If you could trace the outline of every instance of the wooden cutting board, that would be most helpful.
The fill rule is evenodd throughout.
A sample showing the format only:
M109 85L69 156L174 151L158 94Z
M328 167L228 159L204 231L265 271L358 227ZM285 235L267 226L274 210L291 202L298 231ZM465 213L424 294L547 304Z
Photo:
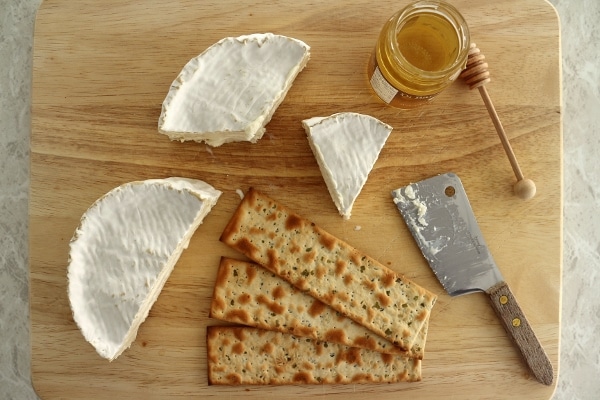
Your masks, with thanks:
M30 249L32 376L34 387L42 398L153 398L196 397L264 399L325 397L338 399L395 398L403 394L416 399L436 399L453 395L464 399L547 399L555 388L543 386L531 378L483 295L449 298L434 277L391 200L390 190L441 173L455 171L462 179L491 251L558 372L562 246L562 181L560 43L557 13L543 0L453 0L471 26L472 38L486 55L494 81L487 86L525 174L536 181L538 193L531 201L521 201L511 193L515 178L479 94L458 82L428 106L406 112L383 105L370 90L364 70L382 24L404 3L395 1L279 1L275 2L197 1L47 0L40 7L35 28L31 152ZM406 384L263 387L216 387L207 385L205 327L220 323L208 317L208 308L220 256L242 257L217 240L240 199L235 190L259 189L352 245L440 295L432 315L421 383ZM99 197L123 182L180 175L205 180L224 194L192 239L130 348L112 364L99 357L73 323L66 290L69 241L84 211ZM312 58L267 126L267 134L257 143L232 143L214 149L203 144L171 142L157 131L157 119L169 86L185 63L222 37L269 31L302 39L312 47ZM395 127L354 207L352 219L344 221L337 213L300 124L301 120L343 111L367 113Z

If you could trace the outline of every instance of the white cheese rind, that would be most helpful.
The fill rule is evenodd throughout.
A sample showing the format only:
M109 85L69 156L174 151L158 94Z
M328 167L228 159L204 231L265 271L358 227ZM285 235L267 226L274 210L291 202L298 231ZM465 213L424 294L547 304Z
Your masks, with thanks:
M353 205L368 177L391 131L392 127L369 115L347 112L334 114L328 117L315 117L302 121L303 126L307 134L309 143L317 161L331 196L341 215L346 219L350 218Z
M68 293L74 319L86 340L92 344L101 356L112 361L131 345L141 324L146 318L183 250L188 246L190 238L219 198L222 193L203 181L182 178L168 178L133 182L117 187L96 201L83 215L70 243L68 274Z
M270 33L224 38L187 63L172 84L163 104L158 124L158 131L169 136L171 140L204 142L215 147L232 141L249 141L254 143L262 137L265 131L265 127L286 95L296 77L305 66L310 56L310 47L300 40Z

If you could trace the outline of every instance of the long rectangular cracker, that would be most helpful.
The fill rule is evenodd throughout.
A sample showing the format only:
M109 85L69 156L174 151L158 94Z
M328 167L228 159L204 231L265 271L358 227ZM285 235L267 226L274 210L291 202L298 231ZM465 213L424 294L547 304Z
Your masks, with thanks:
M276 385L297 384L314 384L392 382L413 382L421 380L421 360L376 352L371 350L356 348L304 338L279 332L247 327L229 327L209 326L207 329L208 377L210 385L245 385L268 384Z
M425 324L410 351L405 351L384 338L336 311L313 297L296 288L275 274L256 264L224 257L220 263L211 304L210 313L211 317L227 321L269 330L274 330L299 336L355 347L365 348L384 353L408 356L422 359L427 330Z
M412 347L436 300L436 296L400 274L386 267L265 195L251 188L241 202L222 234L220 240L307 293L327 304L331 307L407 351Z

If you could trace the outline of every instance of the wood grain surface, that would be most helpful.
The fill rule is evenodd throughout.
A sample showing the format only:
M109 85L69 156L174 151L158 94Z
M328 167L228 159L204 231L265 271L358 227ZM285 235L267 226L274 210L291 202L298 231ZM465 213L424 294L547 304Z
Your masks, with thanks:
M390 190L450 170L460 175L483 233L495 259L558 373L562 247L562 150L559 25L552 5L542 0L453 0L471 26L472 39L489 60L492 82L486 86L525 174L536 182L538 192L532 200L522 201L512 194L515 177L479 94L458 82L427 106L405 112L385 106L371 91L364 72L381 25L404 3L393 1L279 1L275 2L199 1L46 0L39 9L35 30L31 144L30 269L32 376L34 386L41 398L233 398L264 399L325 397L333 399L392 398L436 399L452 396L468 399L548 399L554 390L533 380L483 294L450 298L435 279L391 200ZM220 256L242 257L217 240L240 200L236 190L252 186L276 199L333 234L440 295L431 317L422 382L409 384L264 387L208 387L206 371L206 326L221 324L207 315ZM204 180L225 193L190 241L131 348L111 364L98 356L73 323L66 290L69 242L82 214L98 197L124 182L180 175ZM156 131L161 104L174 78L186 62L223 37L269 31L302 39L311 46L312 57L272 119L259 143L232 143L213 149L203 144L171 142ZM395 127L354 207L351 220L345 221L337 214L299 121L343 111L354 111L372 115Z

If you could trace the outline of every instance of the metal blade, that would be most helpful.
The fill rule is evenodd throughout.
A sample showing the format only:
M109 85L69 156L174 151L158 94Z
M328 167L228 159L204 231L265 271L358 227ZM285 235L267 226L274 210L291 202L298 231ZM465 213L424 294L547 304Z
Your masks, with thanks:
M503 279L489 251L474 215L461 181L455 173L440 175L397 189L392 192L393 199L422 252L438 279L450 296L456 296L486 290Z

